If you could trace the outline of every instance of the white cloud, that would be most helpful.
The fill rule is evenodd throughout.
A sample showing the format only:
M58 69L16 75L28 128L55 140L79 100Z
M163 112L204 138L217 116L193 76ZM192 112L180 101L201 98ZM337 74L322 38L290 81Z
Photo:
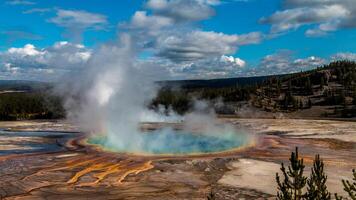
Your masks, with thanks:
M257 44L264 40L264 35L260 32L254 32L238 35L234 34L230 35L222 33L218 33L213 31L205 31L197 29L194 22L208 18L214 13L213 6L221 3L221 1L211 0L194 0L190 1L176 0L150 0L146 3L146 7L151 11L137 11L132 17L129 23L121 24L121 28L126 28L130 33L136 37L135 39L142 47L147 48L153 51L153 55L158 55L159 57L166 58L178 62L190 61L214 57L219 57L224 54L234 54L240 45Z
M15 67L11 65L13 64L9 63L5 63L4 66L5 70L11 74L16 74L18 72L19 68L20 67Z
M54 78L46 76L41 77L40 75L44 75L53 74L54 77L58 77L64 72L73 71L84 68L86 63L91 56L91 51L82 45L69 43L69 42L56 42L53 46L41 49L37 48L31 44L26 44L24 47L18 48L13 47L4 52L0 52L0 71L6 74L7 73L12 76L16 75L17 78L28 79L27 75L39 79Z
M261 59L260 63L254 66L249 65L247 68L247 62L240 58L229 55L222 55L220 56L214 55L190 61L179 62L169 59L163 59L159 57L152 57L140 60L134 66L140 68L141 72L147 76L155 80L180 79L196 79L219 78L250 76L255 76L290 73L304 71L326 64L330 60L338 60L342 59L351 60L356 60L356 54L352 53L342 52L332 55L329 60L314 56L302 58L294 58L293 52L286 50L280 50L274 54L268 55ZM53 44L52 46L40 49L35 47L34 45L28 44L20 48L10 48L4 52L0 52L0 64L1 78L24 79L51 80L65 73L81 70L85 70L85 66L88 60L91 56L91 50L79 44L74 44L64 41Z
M290 0L285 0L284 5L286 6L284 10L278 11L268 17L260 19L262 23L272 24L271 31L274 33L283 32L295 29L305 25L314 26L306 31L306 36L322 36L330 32L341 29L356 28L356 5L354 1L355 0Z
M45 50L46 53L43 59L43 62L47 65L51 65L62 68L72 68L81 67L83 63L85 63L90 57L92 53L91 50L87 49L82 45L78 44L73 44L66 41L61 41L63 42L58 42L53 45L53 46L46 49Z
M196 22L207 19L215 14L214 7L222 3L233 2L234 0L225 1L215 0L148 0L145 5L144 10L135 12L130 21L124 24L120 24L120 28L124 28L133 38L135 42L135 47L146 52L150 55L140 62L140 66L150 66L141 69L152 75L162 74L161 79L165 76L186 78L221 77L233 76L243 69L246 64L244 60L226 55L234 55L240 46L259 43L265 38L261 32L254 32L240 35L219 33L212 31L205 31L198 28ZM0 53L2 64L10 63L12 67L19 68L17 74L27 71L36 74L40 73L55 74L60 70L69 70L81 69L91 56L91 51L82 46L67 42L59 42L50 47L39 49L30 44L20 48L13 48L7 52ZM66 29L68 36L78 42L83 31L103 29L109 24L105 15L79 10L56 9L56 15L48 21ZM34 8L24 13L47 12L47 9L38 9Z
M8 49L8 53L11 54L16 54L21 57L32 56L36 56L45 54L42 52L36 49L34 45L30 44L26 44L23 48L15 48L13 47Z
M356 61L356 53L346 52L342 52L335 54L332 56L332 60L343 60Z
M162 16L158 16L152 15L154 16L148 16L146 11L137 11L132 18L130 23L129 28L136 29L143 29L147 28L156 30L163 27L168 26L173 24L173 23L172 19L167 17Z
M297 59L292 62L292 66L293 65L300 68L307 68L305 69L317 67L323 65L326 61L323 59L315 56L311 56L306 58L301 59Z
M248 36L251 34L239 35L228 35L223 33L219 33L211 31L208 32L206 31L195 30L190 32L175 34L163 35L158 38L157 43L157 47L159 51L158 56L166 58L177 62L188 61L192 61L207 58L215 57L219 57L225 54L234 54L240 45L255 44L261 40L256 38L257 33L252 33L253 37Z
M304 58L295 59L292 52L288 50L280 50L274 54L268 55L263 58L260 62L259 65L250 71L245 74L252 75L268 75L281 74L292 73L309 70L322 65L328 62L324 59L319 57L313 56L308 57Z
M51 10L50 8L34 8L30 9L22 12L25 14L39 13L42 14L48 12L52 11Z
M134 14L129 23L120 26L127 29L134 35L136 41L150 56L141 61L142 69L149 76L162 79L202 78L227 77L239 74L247 63L244 60L225 55L234 55L241 45L257 44L266 38L261 32L253 32L239 35L235 34L228 34L211 31L205 31L198 28L195 22L207 19L215 14L213 7L223 3L232 2L234 1L206 0L194 0L190 1L176 0L149 0L145 5L146 11L139 11Z
M223 55L220 60L223 62L228 63L230 63L239 67L244 67L246 64L247 63L243 60L239 58L234 58L233 56L229 56Z
M13 5L32 5L36 4L35 2L23 0L10 0L12 1L7 1L6 4Z
M181 33L178 35L161 36L163 37L158 38L158 42L159 56L167 58L177 62L184 61L190 61L194 60L201 59L212 56L220 56L224 54L230 54L236 52L237 46L238 36L234 35L228 35L221 33L212 32L196 31L185 33Z
M212 57L199 60L183 62L175 62L171 60L164 59L153 57L146 59L140 60L137 66L144 75L154 80L166 80L189 79L199 79L220 78L224 78L240 76L247 70L245 67L247 65L246 61L245 61L240 58L235 58L232 56L228 56L224 55L219 57Z
M93 13L81 10L72 10L58 9L55 17L49 19L48 22L56 24L58 26L66 28L66 32L64 35L68 37L72 41L76 43L80 43L82 39L82 33L87 30L105 30L108 26L107 16L97 13Z
M65 27L68 28L86 28L103 29L107 24L107 17L103 15L95 13L91 13L86 11L78 10L70 10L58 9L55 17L50 19L49 21L59 26Z
M181 0L149 0L145 6L150 9L157 15L168 17L178 22L194 21L198 21L202 20L207 19L215 14L214 10L209 6L215 5L220 1L208 0L193 0L189 1Z
M237 35L238 38L237 43L239 46L252 44L256 44L260 43L264 38L265 40L265 35L263 33L259 32L252 32L245 34Z

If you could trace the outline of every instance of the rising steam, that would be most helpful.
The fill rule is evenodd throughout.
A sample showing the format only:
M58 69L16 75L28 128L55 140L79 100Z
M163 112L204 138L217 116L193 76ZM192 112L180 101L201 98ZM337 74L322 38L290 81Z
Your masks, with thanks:
M130 34L122 34L118 42L104 45L99 48L93 55L88 62L85 70L77 74L66 79L60 86L61 92L65 91L67 101L65 105L68 112L68 118L77 123L83 130L92 134L100 134L105 136L101 144L112 149L129 152L144 152L153 153L160 152L175 146L177 150L175 152L195 151L197 146L202 142L197 139L197 135L186 136L188 134L177 136L172 128L166 128L156 131L149 136L141 131L140 122L144 121L149 122L180 122L184 119L183 132L191 134L196 133L216 138L203 139L209 145L218 145L213 142L218 138L239 141L246 141L246 138L241 139L241 135L237 139L237 135L233 127L225 125L217 125L214 112L208 109L206 103L198 101L195 107L197 111L184 116L179 116L172 111L160 109L156 112L147 109L147 103L155 96L157 89L153 81L146 77L141 72L137 66L136 57L140 49L133 43ZM223 146L228 143L220 140ZM183 146L186 150L179 150ZM233 143L232 146L241 145Z

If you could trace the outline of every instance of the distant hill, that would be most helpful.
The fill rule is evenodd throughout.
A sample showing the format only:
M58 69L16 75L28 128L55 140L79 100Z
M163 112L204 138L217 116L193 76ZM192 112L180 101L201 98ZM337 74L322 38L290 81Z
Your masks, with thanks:
M263 112L262 117L277 116L272 113L281 114L285 116L296 117L300 118L311 117L316 118L320 117L337 118L356 118L356 63L349 61L336 61L313 70L297 73L281 75L236 78L201 80L161 81L156 83L162 86L157 95L148 106L152 109L159 109L163 106L168 109L172 109L178 113L183 114L190 111L194 106L196 100L205 100L210 103L211 107L214 107L218 114L241 114L243 109L253 111L251 117L254 117L256 112ZM62 105L63 99L50 93L53 84L44 82L11 80L0 80L0 120L17 119L52 118L60 118L66 115Z
M292 74L282 76L278 78L274 77L267 80L258 88L252 96L251 102L253 106L271 112L296 112L302 113L303 110L309 110L309 113L306 112L302 115L309 114L322 115L326 117L356 117L356 63L351 61L337 61L313 70Z
M233 78L211 79L189 80L185 80L163 81L158 81L157 83L161 86L165 87L178 88L192 89L196 88L220 88L238 86L236 85L243 86L257 84L259 84L271 78L276 76L260 76L256 77L243 77ZM277 75L278 78L279 77L284 75Z
M56 119L65 117L65 112L62 105L62 100L59 96L54 96L50 91L52 84L44 82L33 81L13 80L0 80L0 120L12 120L35 119Z
M297 73L281 75L243 78L218 79L208 80L195 80L173 81L159 82L164 86L158 94L157 98L152 101L153 108L163 104L166 108L170 107L180 113L188 112L192 108L194 99L198 99L207 100L215 104L221 100L224 104L225 108L216 110L223 114L233 114L241 110L241 104L247 105L256 112L261 111L268 113L283 113L286 115L294 117L331 117L336 118L343 117L356 117L356 63L349 61L336 61L309 71Z
M49 89L51 86L51 84L46 82L35 81L19 80L0 80L0 91L20 91L31 92Z

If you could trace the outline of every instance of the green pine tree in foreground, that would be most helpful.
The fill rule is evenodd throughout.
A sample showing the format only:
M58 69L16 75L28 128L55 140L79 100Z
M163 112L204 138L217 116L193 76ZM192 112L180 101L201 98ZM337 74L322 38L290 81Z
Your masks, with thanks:
M324 164L319 155L316 155L315 158L312 169L311 170L311 174L308 180L307 181L307 190L306 199L311 200L330 200L331 196L330 192L328 192L326 184L327 178L327 177L324 171Z
M324 171L324 164L322 160L319 155L316 155L313 164L310 177L307 180L303 175L304 168L303 159L299 158L298 152L298 148L296 148L296 152L292 152L290 159L290 166L288 166L288 172L282 162L281 169L283 173L284 179L282 182L278 174L276 175L276 179L278 186L277 199L282 200L300 200L304 199L309 200L331 200L331 194L328 190L326 184L327 180L327 176ZM346 180L342 180L344 188L351 200L356 200L356 172L354 168L353 173L353 182ZM348 200L349 198L342 197L335 194L335 198L338 200ZM307 186L305 195L303 194L303 190L306 184Z
M283 177L283 181L277 172L276 176L276 180L278 185L277 200L331 200L331 194L328 190L326 184L327 180L327 176L324 171L324 163L320 156L316 154L313 164L309 178L304 177L303 174L305 166L303 163L303 159L299 159L298 148L296 148L296 151L291 153L290 162L290 166L286 169L282 162L280 170L281 169ZM353 168L353 181L343 180L342 181L345 190L350 198L345 198L336 194L335 195L336 200L356 200L356 170ZM207 197L208 200L215 200L215 195L212 191ZM304 195L302 191L306 191ZM307 187L305 190L305 185Z
M276 175L276 182L277 180L278 188L277 199L282 200L287 200L291 199L298 200L303 199L304 195L302 190L306 184L307 179L308 178L303 176L303 174L305 166L303 163L303 159L299 159L298 148L296 148L296 152L292 152L291 154L290 161L290 167L289 165L287 170L282 162L281 166L281 170L283 174L284 178L282 181L278 173Z
M342 180L342 181L344 188L344 189L352 200L356 200L356 172L354 168L353 170L353 182L351 182L347 180ZM337 200L348 199L337 195L336 193L335 195L335 196Z
M211 190L208 196L207 195L207 200L215 200L215 195L212 190Z

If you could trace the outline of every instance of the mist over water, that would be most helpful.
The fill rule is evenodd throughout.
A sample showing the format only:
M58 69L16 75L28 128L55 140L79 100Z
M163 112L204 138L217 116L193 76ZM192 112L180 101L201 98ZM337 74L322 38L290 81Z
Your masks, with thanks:
M147 132L142 132L140 136L144 142L140 146L139 148L131 148L133 147L124 148L113 143L108 142L107 137L93 137L89 139L89 143L99 145L109 150L113 151L130 153L153 154L186 154L209 153L219 152L233 149L249 144L249 139L246 134L224 133L224 135L210 134L186 132L185 130L174 130L171 128L167 127L165 128Z
M179 116L171 110L166 110L162 107L156 111L148 110L147 105L156 94L157 88L153 81L144 75L138 67L137 55L140 51L129 34L122 34L118 42L102 45L93 55L88 62L86 68L81 72L73 76L67 77L58 88L66 97L65 106L68 112L68 118L79 125L83 131L91 134L93 138L89 141L117 151L149 153L180 153L221 151L245 145L249 140L246 134L238 133L232 126L224 124L216 124L216 117L214 112L209 110L205 102L197 101L195 107L196 111L183 116ZM141 122L183 122L183 129L179 131L169 128L159 129L148 133L141 130Z

